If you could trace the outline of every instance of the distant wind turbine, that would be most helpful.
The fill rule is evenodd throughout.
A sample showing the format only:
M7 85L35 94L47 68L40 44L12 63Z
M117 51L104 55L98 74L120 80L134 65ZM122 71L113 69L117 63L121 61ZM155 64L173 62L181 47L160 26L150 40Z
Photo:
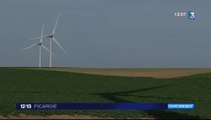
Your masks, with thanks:
M42 65L42 49L43 47L46 51L50 52L50 50L43 45L43 41L42 37L43 39L44 25L42 25L41 34L42 35L38 38L40 38L40 42L35 44L31 45L30 46L23 49L21 50L23 51L34 47L39 46L39 67L43 66Z

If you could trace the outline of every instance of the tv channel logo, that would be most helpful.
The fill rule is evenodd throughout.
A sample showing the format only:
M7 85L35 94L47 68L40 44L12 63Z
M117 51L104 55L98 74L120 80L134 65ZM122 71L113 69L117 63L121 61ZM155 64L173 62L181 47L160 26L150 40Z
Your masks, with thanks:
M171 110L191 110L195 109L195 104L193 103L168 103L168 109Z
M195 12L193 11L189 11L188 13L188 17L190 20L194 20L195 18Z

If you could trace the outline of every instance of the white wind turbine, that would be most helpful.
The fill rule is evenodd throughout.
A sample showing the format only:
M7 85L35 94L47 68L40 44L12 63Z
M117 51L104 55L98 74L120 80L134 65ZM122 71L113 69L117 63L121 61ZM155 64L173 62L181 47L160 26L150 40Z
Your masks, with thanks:
M42 65L42 49L43 47L46 51L50 52L50 50L43 45L43 41L42 37L43 39L44 25L42 25L41 34L40 38L40 42L32 45L21 50L23 51L34 47L39 46L39 67L43 66Z
M50 44L50 48L49 63L49 67L52 67L52 42L53 40L66 55L67 55L67 53L57 40L56 40L54 36L55 36L55 33L56 29L60 16L60 14L59 14L56 20L53 30L51 34L39 37L32 39L30 40L34 40L42 38L49 38Z

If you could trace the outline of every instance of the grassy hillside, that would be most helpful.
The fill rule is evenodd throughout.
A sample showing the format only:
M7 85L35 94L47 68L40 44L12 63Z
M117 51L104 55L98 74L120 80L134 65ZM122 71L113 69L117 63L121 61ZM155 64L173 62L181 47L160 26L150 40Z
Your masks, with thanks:
M137 77L120 77L108 76L92 75L76 73L52 71L31 70L19 68L0 68L0 115L17 115L21 113L41 115L62 114L69 114L71 115L76 114L93 115L103 117L134 117L173 118L177 117L184 118L211 118L210 109L211 111L211 74L201 74L178 78L160 79ZM16 111L15 106L16 102L194 102L196 105L196 109L192 111L118 111L104 111L100 110L96 111Z

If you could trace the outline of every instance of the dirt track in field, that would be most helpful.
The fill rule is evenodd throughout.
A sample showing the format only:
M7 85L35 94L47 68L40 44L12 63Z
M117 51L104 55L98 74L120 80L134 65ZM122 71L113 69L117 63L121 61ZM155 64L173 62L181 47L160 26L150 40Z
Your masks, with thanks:
M55 115L45 116L31 115L20 114L19 116L9 116L3 117L5 116L0 116L0 119L100 119L100 118L92 116L84 115L77 115L73 116L67 115Z
M32 68L39 70L39 69L44 70L62 71L69 72L81 73L92 74L101 75L118 76L136 77L145 77L162 78L172 78L177 77L188 76L196 74L207 73L211 73L211 68L130 68L114 69L96 68Z
M98 119L117 119L115 118L110 118L108 117L104 118L100 118L95 116L81 115L71 115L73 116L69 115L55 115L45 116L31 115L21 114L18 116L5 116L7 117L3 116L0 116L0 119L74 119L72 120L79 119L91 119L89 120ZM154 119L152 118L139 118L142 119ZM131 118L126 118L129 119Z

